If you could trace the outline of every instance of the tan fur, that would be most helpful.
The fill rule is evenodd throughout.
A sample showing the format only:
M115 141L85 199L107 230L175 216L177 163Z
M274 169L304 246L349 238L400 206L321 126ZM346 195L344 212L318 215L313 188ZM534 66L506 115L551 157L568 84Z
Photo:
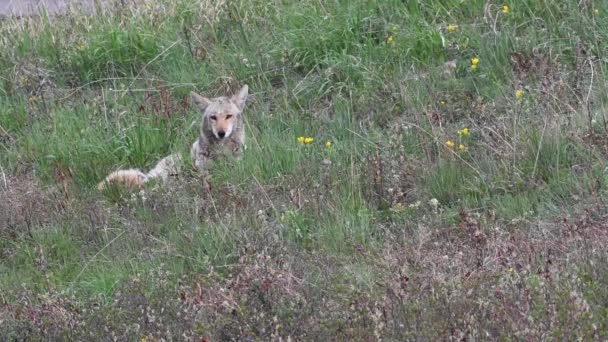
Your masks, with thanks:
M102 191L112 184L122 184L128 188L131 189L141 188L147 180L147 176L139 170L135 169L129 169L127 170L119 170L112 173L106 177L106 179L98 184L98 189Z
M244 120L242 112L246 102L248 94L248 86L244 84L239 93L231 97L224 96L211 99L208 99L196 93L191 93L192 100L199 109L202 115L202 123L199 138L192 144L191 151L191 158L196 168L203 169L207 166L208 161L215 159L218 153L227 151L236 154L239 158L246 147L245 142Z
M179 173L182 165L182 157L178 154L172 154L158 161L155 167L146 174L141 171L136 169L120 170L113 172L105 178L106 179L98 184L98 189L101 191L105 190L109 184L121 184L130 189L141 188L147 182L153 179L160 178L165 182L169 176Z
M159 161L154 168L147 173L147 180L156 178L160 178L165 182L169 176L178 174L182 166L182 158L180 154L172 154L164 158Z

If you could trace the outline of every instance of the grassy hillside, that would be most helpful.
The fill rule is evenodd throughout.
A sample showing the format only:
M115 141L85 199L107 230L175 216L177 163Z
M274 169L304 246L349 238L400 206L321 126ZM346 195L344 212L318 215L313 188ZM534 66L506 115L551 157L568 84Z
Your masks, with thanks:
M0 23L0 331L3 340L108 340L131 341L182 340L545 340L604 340L608 334L608 236L607 99L608 7L600 1L524 0L502 2L474 0L382 1L185 0L149 2L122 1L92 17L75 11L62 15L3 19ZM219 160L206 176L189 168L166 184L149 184L142 192L99 192L95 185L111 171L122 168L148 169L168 153L187 152L198 133L201 118L187 96L193 89L210 97L233 93L247 83L252 94L245 110L248 148L242 161ZM311 144L297 141L301 136L315 138Z

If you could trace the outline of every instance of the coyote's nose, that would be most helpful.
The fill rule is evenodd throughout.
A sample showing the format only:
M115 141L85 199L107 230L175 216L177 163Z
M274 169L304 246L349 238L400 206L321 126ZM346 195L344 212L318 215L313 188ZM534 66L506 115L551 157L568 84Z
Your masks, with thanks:
M225 136L225 131L218 131L218 137L220 138L224 138Z

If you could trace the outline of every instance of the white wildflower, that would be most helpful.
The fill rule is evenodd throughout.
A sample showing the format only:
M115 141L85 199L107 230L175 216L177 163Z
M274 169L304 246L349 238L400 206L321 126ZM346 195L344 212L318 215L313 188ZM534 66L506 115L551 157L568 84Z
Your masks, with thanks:
M409 205L408 207L413 209L417 209L421 204L421 202L420 201L416 201L416 202Z

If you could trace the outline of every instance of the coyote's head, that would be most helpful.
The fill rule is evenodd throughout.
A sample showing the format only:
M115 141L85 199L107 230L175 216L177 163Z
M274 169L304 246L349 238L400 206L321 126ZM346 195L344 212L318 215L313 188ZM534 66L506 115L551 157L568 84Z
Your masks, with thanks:
M220 97L209 99L193 92L191 94L192 99L203 115L203 125L211 128L213 135L219 140L230 137L234 129L237 125L243 110L248 94L248 86L244 85L237 94L231 97L222 96Z

